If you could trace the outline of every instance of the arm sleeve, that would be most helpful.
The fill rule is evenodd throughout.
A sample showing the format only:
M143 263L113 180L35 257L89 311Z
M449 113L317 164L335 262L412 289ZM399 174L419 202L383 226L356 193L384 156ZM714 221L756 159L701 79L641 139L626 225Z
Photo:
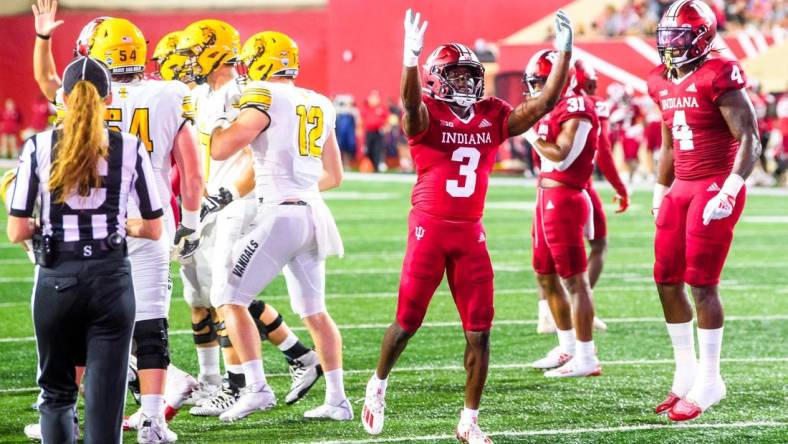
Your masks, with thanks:
M711 84L711 98L715 103L719 97L728 92L744 88L747 84L747 79L743 69L736 61L730 60L726 60L719 68Z
M607 119L600 119L600 131L597 144L596 161L598 167L607 180L613 187L619 195L623 196L627 195L627 190L622 181L616 168L612 153L609 135L609 123Z
M155 219L163 215L163 209L154 179L154 175L148 154L141 142L139 142L135 169L134 180L132 187L132 193L139 205L140 213L143 219Z
M16 178L12 195L9 214L16 217L31 217L33 213L36 199L39 191L39 183L37 159L36 144L36 140L37 136L32 136L25 144L17 166Z

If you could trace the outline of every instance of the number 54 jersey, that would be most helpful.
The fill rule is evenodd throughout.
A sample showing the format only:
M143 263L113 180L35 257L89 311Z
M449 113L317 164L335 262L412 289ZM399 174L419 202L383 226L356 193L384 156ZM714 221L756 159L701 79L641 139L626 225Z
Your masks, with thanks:
M421 133L407 138L417 173L417 180L412 193L412 204L415 209L440 219L463 221L478 221L482 218L489 179L499 147L509 137L507 121L513 107L498 98L488 97L475 103L468 118L462 119L456 115L446 103L424 95L423 99L429 114L428 128Z
M719 57L707 59L694 71L681 79L667 79L664 64L657 67L648 75L648 93L661 110L662 122L672 129L675 176L682 180L694 180L717 175L725 175L731 172L739 144L729 130L716 102L725 93L744 88L747 82L744 72L736 61Z

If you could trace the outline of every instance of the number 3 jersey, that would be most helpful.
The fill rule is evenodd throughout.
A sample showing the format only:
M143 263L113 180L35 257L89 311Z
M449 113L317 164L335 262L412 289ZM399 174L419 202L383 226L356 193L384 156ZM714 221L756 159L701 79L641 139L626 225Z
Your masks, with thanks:
M323 171L322 150L335 126L336 113L332 102L326 97L314 91L293 86L289 84L260 81L247 83L240 100L240 109L252 108L266 114L270 119L269 127L251 142L254 163L256 195L268 201L280 201L290 198L298 198L306 201L320 197L318 183Z
M476 221L482 217L489 179L499 146L508 138L508 118L513 109L508 103L493 97L483 99L474 104L469 118L462 119L453 112L447 103L424 95L423 99L429 114L428 127L419 134L407 138L417 173L417 181L413 189L411 201L414 208L424 213L447 220Z
M666 69L663 64L655 68L648 76L648 93L661 110L662 122L672 129L674 169L676 178L684 180L693 180L716 175L727 174L731 172L739 142L732 135L716 103L719 98L727 92L741 89L746 86L746 76L737 61L723 58L710 58L701 64L695 71L678 80L666 78Z

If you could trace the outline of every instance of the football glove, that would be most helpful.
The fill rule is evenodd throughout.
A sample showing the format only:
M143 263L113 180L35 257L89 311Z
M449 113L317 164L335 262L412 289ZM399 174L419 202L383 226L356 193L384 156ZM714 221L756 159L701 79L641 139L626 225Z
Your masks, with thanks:
M668 186L656 182L653 192L652 205L652 214L655 220L657 219L658 211L662 201L669 190Z
M703 215L703 224L707 225L713 220L717 220L725 218L731 215L736 203L736 197L744 184L744 179L737 174L731 174L726 180L717 195L716 195L709 200L704 208Z
M558 10L555 17L555 38L554 45L557 50L564 52L571 52L573 44L573 30L571 21L566 13L562 10Z
M221 187L223 188L219 188L218 194L205 196L203 200L200 212L200 220L201 222L209 215L220 211L234 200L234 193L228 189Z
M199 216L197 211L191 211L184 209L182 221L176 231L174 238L174 244L179 247L178 255L178 259L182 261L186 260L193 256L199 246Z
M418 63L418 58L423 49L424 33L429 22L425 21L419 27L420 13L416 13L414 18L411 8L406 11L404 23L405 32L403 65L406 67L415 67Z

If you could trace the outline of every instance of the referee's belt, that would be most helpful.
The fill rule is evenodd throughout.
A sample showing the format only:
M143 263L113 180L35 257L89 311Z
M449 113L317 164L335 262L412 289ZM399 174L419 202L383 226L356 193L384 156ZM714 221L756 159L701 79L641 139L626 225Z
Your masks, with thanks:
M53 250L58 253L59 259L64 260L69 260L69 252L75 259L102 259L115 256L124 258L127 254L126 239L116 233L113 234L103 239L86 241L60 242L55 243Z
M307 202L300 200L296 200L298 201L284 201L279 204L280 205L291 205L304 206L308 205ZM258 198L258 203L263 203L264 199L265 198Z

